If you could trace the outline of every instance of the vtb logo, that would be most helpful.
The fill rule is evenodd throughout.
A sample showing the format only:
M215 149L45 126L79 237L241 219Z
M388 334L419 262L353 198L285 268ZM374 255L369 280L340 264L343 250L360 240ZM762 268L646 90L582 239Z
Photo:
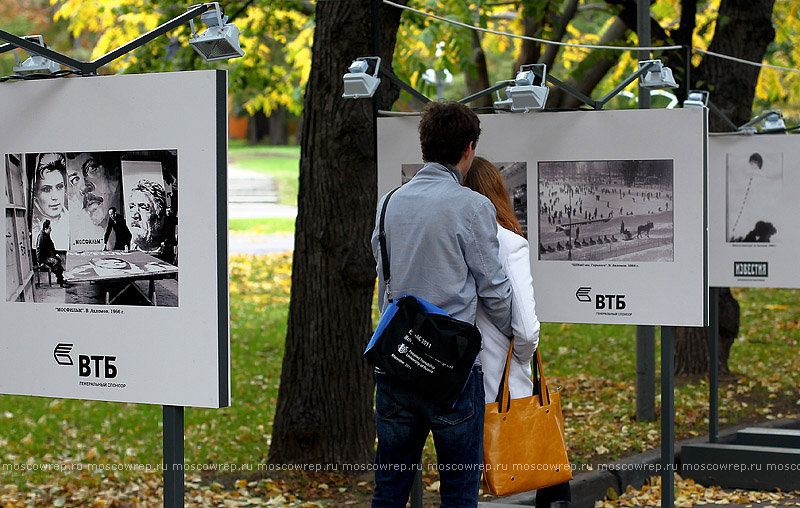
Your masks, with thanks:
M576 292L576 298L581 302L591 302L590 292L592 287L580 287Z
M611 310L622 310L626 308L625 295L621 294L597 294L594 299L595 307L598 310L608 309ZM580 287L576 292L576 297L578 301L586 303L592 303L591 291L592 287Z
M54 350L54 356L55 360L58 365L66 365L70 366L74 364L70 354L74 344L58 343Z
M90 377L93 373L96 378L103 377L107 379L112 379L116 377L118 373L117 367L113 364L116 360L116 356L92 355L84 355L82 354L78 356L78 372L80 377ZM70 354L74 345L67 343L58 343L54 350L54 357L57 364L64 366L70 366L75 365Z

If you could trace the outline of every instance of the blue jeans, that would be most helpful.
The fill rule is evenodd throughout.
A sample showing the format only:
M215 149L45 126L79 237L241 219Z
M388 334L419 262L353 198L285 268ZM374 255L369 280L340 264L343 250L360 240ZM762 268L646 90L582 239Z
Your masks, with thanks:
M372 501L372 508L395 507L405 507L428 434L432 432L437 455L440 478L441 508L476 508L483 460L482 456L484 413L483 373L480 367L475 365L465 388L453 409L439 407L397 385L384 373L376 372L376 420L378 443L375 465L375 489Z

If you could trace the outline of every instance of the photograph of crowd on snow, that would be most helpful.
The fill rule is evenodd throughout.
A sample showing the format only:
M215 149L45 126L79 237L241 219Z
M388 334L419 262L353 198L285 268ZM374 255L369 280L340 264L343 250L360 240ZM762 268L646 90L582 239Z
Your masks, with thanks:
M585 261L672 262L674 258L674 229L673 160L611 160L607 161L570 161L538 162L538 202L539 220L538 251L540 260Z

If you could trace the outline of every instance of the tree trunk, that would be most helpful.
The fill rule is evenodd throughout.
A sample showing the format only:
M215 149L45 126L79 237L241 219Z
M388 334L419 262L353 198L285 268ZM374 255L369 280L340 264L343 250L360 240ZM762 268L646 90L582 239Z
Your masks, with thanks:
M619 61L619 53L602 50L594 50L579 66L573 74L579 75L577 79L571 78L567 81L572 87L590 97L592 92L610 69ZM552 106L564 108L575 108L583 105L580 100L560 89L552 87L549 102ZM609 45L624 38L626 26L618 17L611 25L603 35L599 45Z
M722 0L714 37L708 50L757 62L762 61L768 45L773 41L775 33L771 23L774 0ZM760 68L706 55L699 66L691 75L692 82L699 88L710 90L712 100L737 126L746 123L750 118ZM677 327L675 333L676 348L675 369L676 374L698 374L708 372L708 331L704 329ZM727 360L739 328L739 306L728 288L721 288L719 317L720 339L719 347L720 373L729 374ZM709 114L710 131L728 131L728 126L713 114Z
M269 118L269 128L270 144L274 146L277 145L286 145L288 142L288 137L287 110L282 106L277 106L272 112Z
M711 51L761 63L768 45L774 40L775 33L772 24L772 16L774 0L723 0L720 5L714 37L708 49ZM752 105L760 68L712 56L705 56L691 78L698 88L709 89L712 101L718 107L737 125L742 125L751 119ZM730 130L725 123L714 115L710 115L710 131Z
M369 240L373 226L377 199L377 176L373 100L342 100L342 77L353 58L373 54L371 4L379 10L382 65L390 68L401 11L372 0L355 0L348 2L317 2L316 29L312 52L312 64L303 112L299 189L289 320L279 394L268 461L272 463L316 464L369 464L374 459L373 381L370 367L361 355L372 332L371 307L376 274ZM387 80L382 80L380 109L389 109L399 93Z
M489 82L487 66L485 54L482 48L480 39L477 31L472 31L472 65L468 66L465 72L465 78L467 89L467 96L474 94L490 87ZM493 95L489 94L479 98L473 101L469 106L474 108L483 107L491 107L493 104Z
M703 328L678 327L675 333L675 375L694 375L707 373L709 365L708 330ZM730 374L728 363L731 348L739 331L739 305L733 296L729 288L719 288L719 343L718 350L719 374L725 376Z
M576 15L579 2L579 0L567 0L566 4L563 11L556 22L553 27L553 35L552 40L557 41L561 41L566 34L567 28L569 24ZM552 69L558 52L561 47L557 45L551 44L545 46L544 53L539 59L538 63L544 63L548 69Z

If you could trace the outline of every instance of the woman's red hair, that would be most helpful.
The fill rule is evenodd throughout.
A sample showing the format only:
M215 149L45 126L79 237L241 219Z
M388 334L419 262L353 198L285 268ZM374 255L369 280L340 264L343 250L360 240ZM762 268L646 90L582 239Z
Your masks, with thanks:
M497 212L497 221L499 225L523 237L521 226L513 211L509 197L505 187L503 178L498 169L490 162L482 157L476 156L464 180L464 185L473 190L488 197L495 207Z

